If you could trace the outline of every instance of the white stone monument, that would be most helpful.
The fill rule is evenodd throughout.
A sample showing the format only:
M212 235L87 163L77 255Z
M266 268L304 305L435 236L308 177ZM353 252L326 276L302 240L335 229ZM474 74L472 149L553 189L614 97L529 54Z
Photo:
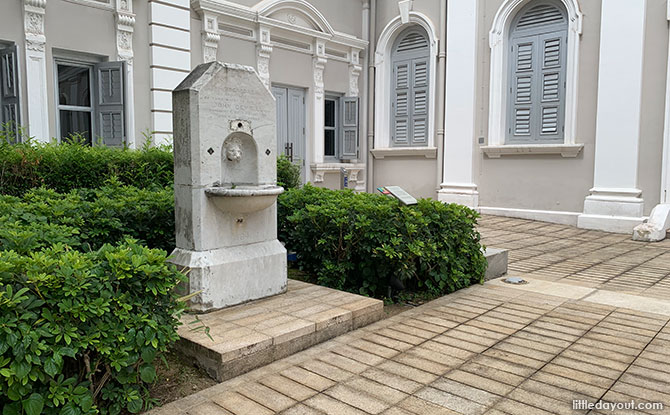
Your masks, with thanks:
M277 239L276 198L284 189L276 185L276 115L274 98L251 67L211 62L197 66L173 92L176 240L177 247L172 254L173 263L188 270L188 292L203 291L191 300L192 310L209 311L285 292L287 285L286 250Z

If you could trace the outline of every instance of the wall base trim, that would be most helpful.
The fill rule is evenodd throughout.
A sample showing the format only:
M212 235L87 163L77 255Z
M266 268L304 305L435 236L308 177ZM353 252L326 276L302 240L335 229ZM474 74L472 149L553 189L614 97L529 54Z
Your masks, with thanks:
M577 226L578 217L582 214L578 212L557 211L537 210L510 208L490 207L480 207L476 210L483 214L540 221L553 223L572 226Z
M642 223L647 217L611 216L590 214L581 214L578 218L578 225L577 223L578 228L597 230L608 232L627 234L632 234L634 228Z
M437 192L437 200L444 203L454 203L466 206L472 208L477 208L479 204L479 195L476 184L466 183L443 183L439 186L441 187Z

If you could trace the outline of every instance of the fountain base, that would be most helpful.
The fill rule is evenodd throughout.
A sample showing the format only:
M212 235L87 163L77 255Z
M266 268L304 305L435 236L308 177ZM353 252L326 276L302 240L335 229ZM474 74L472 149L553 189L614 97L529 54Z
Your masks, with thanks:
M187 268L189 281L187 292L192 293L202 290L204 291L190 300L190 308L197 312L207 312L286 292L287 282L287 261L286 250L277 239L268 241L204 251L193 251L177 248L172 252L170 261L180 269Z

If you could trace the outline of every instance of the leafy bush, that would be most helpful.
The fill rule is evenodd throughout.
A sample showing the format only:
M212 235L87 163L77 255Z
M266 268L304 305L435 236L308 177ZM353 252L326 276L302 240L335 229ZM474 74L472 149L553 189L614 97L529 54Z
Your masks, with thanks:
M301 182L300 173L301 175L300 167L291 162L286 156L282 155L277 158L277 184L287 190L300 187Z
M155 148L148 146L140 150L120 149L101 146L87 146L75 141L61 144L8 144L6 140L0 139L0 194L21 195L29 189L42 186L61 192L66 192L76 188L97 188L103 186L110 178L116 178L123 184L144 188L172 186L173 181L173 153L166 148Z
M11 196L0 196L0 249L12 249L24 255L59 242L84 250L95 250L107 243L118 243L129 237L139 240L151 247L170 251L175 247L174 218L174 196L171 188L143 189L121 185L118 181L112 180L106 186L98 189L76 189L66 193L59 193L53 190L41 188L29 190L22 198Z
M394 199L379 195L329 190L306 185L301 189L291 190L280 196L278 207L280 239L286 243L287 249L296 251L300 268L318 277L318 284L380 297L386 295L392 280L397 278L407 289L418 291L426 290L436 295L451 292L482 280L486 267L486 261L481 251L480 236L475 227L478 214L467 207L424 199L414 206L404 206Z
M59 243L37 252L22 254L12 251L0 251L0 404L3 415L24 414L117 414L123 410L136 413L151 406L146 384L152 382L156 375L155 360L177 337L178 316L183 307L174 294L174 287L185 278L166 264L165 251L146 248L131 239L118 246L105 245L98 251L82 253Z

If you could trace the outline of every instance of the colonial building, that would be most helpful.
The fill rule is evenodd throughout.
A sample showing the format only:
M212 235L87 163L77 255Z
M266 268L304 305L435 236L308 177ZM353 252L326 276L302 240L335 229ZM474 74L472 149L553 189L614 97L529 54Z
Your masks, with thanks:
M399 185L416 196L469 205L485 213L528 218L628 233L659 203L665 203L670 185L670 102L668 48L670 13L667 0L70 0L4 0L0 6L1 112L3 122L16 121L37 141L58 140L78 132L93 145L140 146L151 136L155 143L170 143L172 131L172 90L197 64L215 60L252 66L276 98L278 153L286 154L302 167L304 181L335 188L341 187L341 171L347 172L349 188L371 192L382 185Z

